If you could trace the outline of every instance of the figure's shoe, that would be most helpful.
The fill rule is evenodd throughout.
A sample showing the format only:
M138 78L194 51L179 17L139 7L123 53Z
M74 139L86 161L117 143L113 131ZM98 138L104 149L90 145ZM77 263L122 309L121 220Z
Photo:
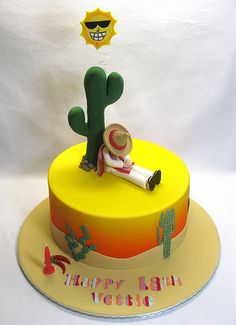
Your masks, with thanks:
M154 176L156 177L156 185L160 184L161 178L161 170L158 170L154 172Z
M157 171L155 171L153 175L148 178L147 185L147 189L150 189L148 190L153 191L155 187L155 186L159 184L161 180L161 171L159 170Z

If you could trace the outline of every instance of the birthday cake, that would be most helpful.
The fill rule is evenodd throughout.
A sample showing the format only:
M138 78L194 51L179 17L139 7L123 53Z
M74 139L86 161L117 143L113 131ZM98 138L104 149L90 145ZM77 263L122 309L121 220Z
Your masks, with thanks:
M182 160L172 152L157 144L132 138L127 128L117 122L105 126L105 108L119 99L123 90L123 78L116 72L107 76L103 68L93 67L86 72L84 83L87 100L87 119L84 110L80 107L73 107L68 114L69 125L75 132L87 137L87 141L73 146L58 155L51 164L48 174L49 197L33 210L26 220L21 230L18 243L18 258L23 271L32 284L41 292L61 305L83 313L108 317L131 317L159 312L172 308L193 296L205 285L215 270L219 255L219 238L214 225L207 214L195 203L189 200L189 172ZM41 259L44 246L44 260Z
M149 264L168 257L181 244L186 232L189 201L189 173L181 159L171 152L156 144L140 140L133 140L127 130L119 124L113 124L104 129L104 110L107 104L112 103L120 97L123 89L122 77L118 74L114 73L107 78L102 68L94 67L88 70L85 77L85 85L88 107L88 122L86 126L83 109L77 107L72 109L69 114L69 123L76 132L88 136L88 142L76 145L61 153L51 164L48 175L51 227L53 237L57 245L67 254L79 261L100 267L131 268L136 266ZM101 153L105 158L105 162L98 158ZM126 157L130 163L127 167Z

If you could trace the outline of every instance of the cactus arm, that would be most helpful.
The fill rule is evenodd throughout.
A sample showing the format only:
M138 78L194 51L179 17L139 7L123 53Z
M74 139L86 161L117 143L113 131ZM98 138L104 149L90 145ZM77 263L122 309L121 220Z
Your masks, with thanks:
M161 237L161 231L162 227L164 230L164 213L163 211L160 217L159 224L159 226L157 228L157 241L158 245L164 244L163 243L163 239Z
M105 98L105 102L106 106L111 104L117 101L121 96L123 92L124 84L124 83L123 79L121 75L115 72L113 72L108 76L107 81L107 94Z
M86 137L88 134L88 129L87 124L85 121L85 117L83 109L79 107L73 107L69 112L68 117L68 121L70 126L73 130L74 131L79 134Z
M171 210L172 222L172 233L175 232L176 228L176 221L175 220L176 216L175 209L173 209Z

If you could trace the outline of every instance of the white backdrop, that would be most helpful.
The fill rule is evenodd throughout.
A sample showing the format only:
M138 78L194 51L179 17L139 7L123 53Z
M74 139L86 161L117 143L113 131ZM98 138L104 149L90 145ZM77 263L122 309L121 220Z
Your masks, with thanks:
M81 324L98 324L95 320L70 313L46 300L30 287L21 274L16 262L15 245L18 232L27 213L47 195L47 169L52 159L65 148L85 140L70 129L67 123L67 115L70 108L77 105L86 107L83 80L86 70L94 64L103 67L107 73L118 71L125 79L125 89L121 99L106 109L106 123L118 122L126 126L134 137L156 142L175 152L186 162L191 174L191 196L201 204L211 215L219 229L222 245L222 256L220 266L213 281L203 293L184 307L157 320L146 320L145 323L177 324L192 319L191 324L236 324L236 318L234 310L236 283L234 276L236 269L232 256L236 246L234 240L235 218L236 148L236 0L151 0L147 1L99 0L0 0L0 166L1 180L0 185L2 226L0 232L0 251L5 260L1 269L0 286L0 320L2 324L66 324L72 321ZM92 11L98 7L105 11L110 11L117 20L116 28L117 34L112 40L110 46L105 46L98 50L87 44L80 35L81 30L80 21L85 17L85 11Z

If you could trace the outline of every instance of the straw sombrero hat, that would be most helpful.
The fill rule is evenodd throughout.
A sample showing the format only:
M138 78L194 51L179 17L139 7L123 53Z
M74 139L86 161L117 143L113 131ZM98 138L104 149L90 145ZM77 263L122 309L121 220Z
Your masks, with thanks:
M104 141L104 142L109 151L113 154L119 156L124 156L128 155L131 151L132 147L132 140L131 136L126 128L119 124L111 124L106 127L103 137Z

